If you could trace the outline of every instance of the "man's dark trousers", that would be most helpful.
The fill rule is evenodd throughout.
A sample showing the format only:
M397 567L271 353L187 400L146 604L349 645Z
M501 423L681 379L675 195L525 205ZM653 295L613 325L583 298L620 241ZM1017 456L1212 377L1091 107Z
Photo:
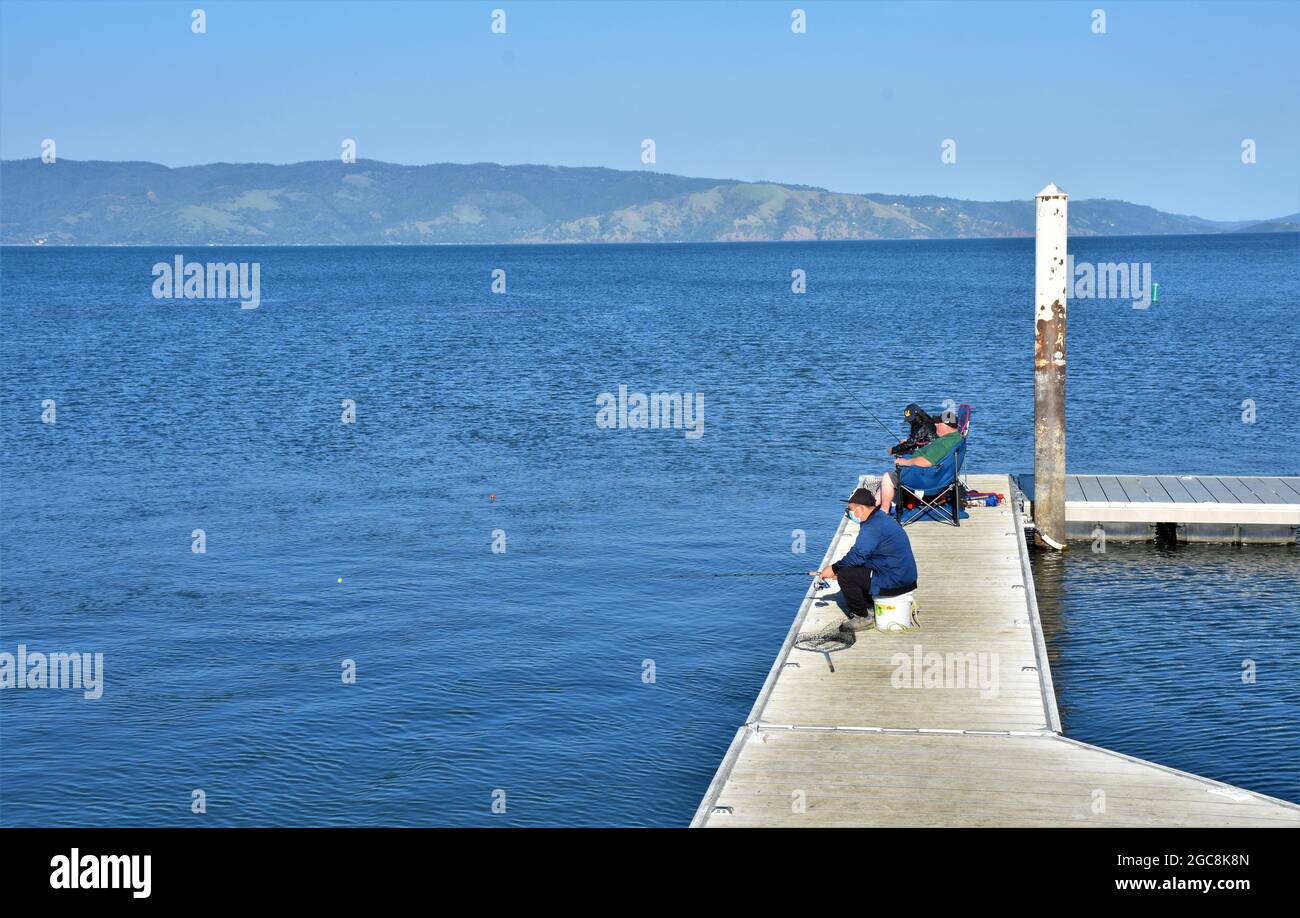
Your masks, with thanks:
M834 565L833 569L835 573L851 617L872 617L874 613L874 602L871 591L872 577L873 572L870 568ZM896 589L882 589L879 595L886 596L901 595L916 589L916 582Z
M872 569L865 567L838 567L834 568L841 591L847 605L850 616L868 618L874 615L874 602L871 595Z

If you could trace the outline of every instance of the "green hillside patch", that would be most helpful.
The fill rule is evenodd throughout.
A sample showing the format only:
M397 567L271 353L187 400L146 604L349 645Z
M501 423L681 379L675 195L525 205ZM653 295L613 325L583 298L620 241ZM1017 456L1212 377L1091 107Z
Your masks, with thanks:
M269 211L278 210L281 206L276 199L278 192L267 190L250 190L243 193L222 207L232 211L243 210Z
M234 231L242 226L238 219L227 210L217 207L201 205L187 205L179 208L177 212L177 218L193 231L216 230L227 232Z
M463 203L454 205L449 220L462 224L481 224L488 218L478 206Z

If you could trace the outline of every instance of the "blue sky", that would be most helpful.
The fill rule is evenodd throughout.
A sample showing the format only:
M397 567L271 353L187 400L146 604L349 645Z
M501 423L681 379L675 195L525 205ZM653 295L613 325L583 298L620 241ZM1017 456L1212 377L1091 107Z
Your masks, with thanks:
M658 170L688 175L805 183L847 192L930 193L985 200L1029 197L1051 179L1078 198L1113 197L1217 219L1269 217L1300 211L1300 2L1012 3L687 2L557 3L496 0L487 3L213 2L82 3L5 0L0 5L0 155L7 159L37 156L43 138L54 138L62 159L148 160L174 166L213 162L287 162L336 158L343 138L355 138L359 157L406 163L493 161L641 169L641 140L655 139ZM791 33L790 12L807 10L807 34ZM206 10L207 34L192 34L190 11ZM494 8L507 11L505 35L489 31ZM1241 143L1255 140L1258 162L1242 164ZM1106 11L1106 34L1093 34L1091 11ZM941 163L943 140L956 140L956 163Z

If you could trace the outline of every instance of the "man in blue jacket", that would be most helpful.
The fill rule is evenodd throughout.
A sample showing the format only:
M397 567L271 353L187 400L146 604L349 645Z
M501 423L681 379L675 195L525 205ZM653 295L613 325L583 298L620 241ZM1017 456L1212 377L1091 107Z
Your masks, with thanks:
M878 511L875 495L868 489L858 487L847 501L846 516L860 525L855 543L840 560L811 575L838 582L847 607L849 620L845 625L855 631L864 630L874 625L874 606L873 595L896 596L915 590L917 586L917 568L906 531L887 513Z

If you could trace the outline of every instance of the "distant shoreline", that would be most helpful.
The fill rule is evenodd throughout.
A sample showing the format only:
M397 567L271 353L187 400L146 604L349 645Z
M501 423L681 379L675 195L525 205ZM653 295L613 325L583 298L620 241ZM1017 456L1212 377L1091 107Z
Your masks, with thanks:
M71 249L230 248L295 249L326 248L330 249L369 248L379 249L466 248L614 247L619 246L655 247L686 246L802 245L807 246L880 243L909 244L932 242L975 242L1033 240L1033 234L1009 236L990 236L813 240L643 241L531 241L485 242L377 243L260 243L238 242L197 243L183 242L119 243L24 243L0 242L0 249ZM1071 234L1071 240L1090 239L1241 238L1300 234L1300 224L1291 229L1254 232L1236 231L1201 233L1121 234Z

